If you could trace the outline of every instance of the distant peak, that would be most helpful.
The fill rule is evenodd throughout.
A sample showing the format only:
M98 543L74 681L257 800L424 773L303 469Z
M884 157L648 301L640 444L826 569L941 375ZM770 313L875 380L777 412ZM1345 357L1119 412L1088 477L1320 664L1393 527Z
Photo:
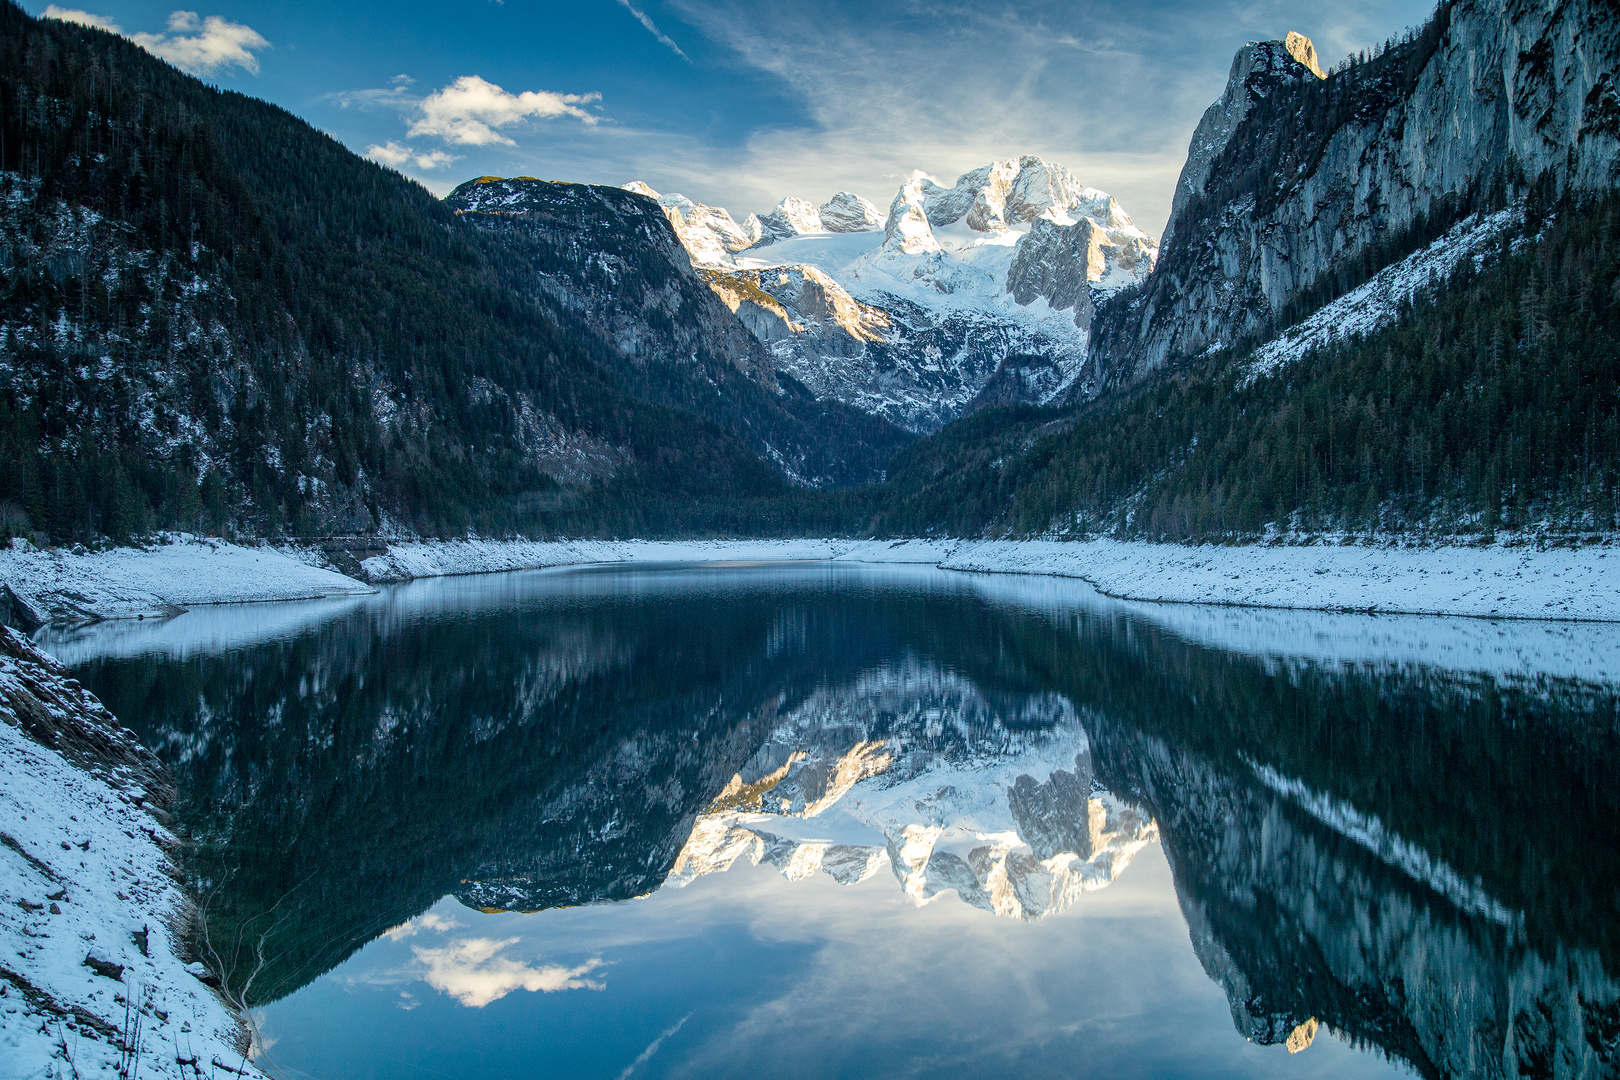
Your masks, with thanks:
M1307 36L1291 30L1284 40L1284 48L1295 60L1310 71L1319 79L1326 79L1327 75L1321 69L1313 42Z
M635 180L623 186L623 190L642 195L651 198L656 199L660 198L659 193L653 189L647 184L639 180Z

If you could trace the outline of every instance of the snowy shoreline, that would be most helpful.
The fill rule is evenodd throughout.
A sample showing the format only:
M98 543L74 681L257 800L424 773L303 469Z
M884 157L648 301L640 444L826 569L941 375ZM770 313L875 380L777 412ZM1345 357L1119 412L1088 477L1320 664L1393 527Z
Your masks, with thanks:
M0 1076L170 1076L262 1075L248 1052L248 1027L214 990L206 967L185 955L195 909L168 850L177 844L161 806L171 793L160 766L95 698L19 635L0 627L0 962Z
M236 545L216 540L172 538L167 543L97 552L41 551L20 543L0 552L0 579L15 622L60 624L119 618L162 618L196 605L312 599L372 593L376 585L422 578L600 564L634 564L831 561L871 564L924 564L965 572L1043 575L1083 579L1108 597L1134 601L1368 613L1442 615L1505 619L1620 621L1620 549L1611 540L1574 547L1320 544L1281 544L1201 547L1106 540L1065 541L849 540L576 541L464 540L378 542L365 557L347 561L354 577L338 572L334 559L317 548Z

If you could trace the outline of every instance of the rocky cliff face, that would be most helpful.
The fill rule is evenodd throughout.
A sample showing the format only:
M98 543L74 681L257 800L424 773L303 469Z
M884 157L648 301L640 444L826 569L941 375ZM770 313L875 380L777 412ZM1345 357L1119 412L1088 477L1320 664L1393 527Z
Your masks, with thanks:
M1092 355L1108 380L1127 379L1177 357L1265 337L1297 314L1300 298L1332 299L1322 291L1334 269L1356 260L1384 263L1462 215L1498 177L1554 175L1561 187L1594 190L1614 185L1620 152L1620 20L1605 0L1553 4L1507 0L1456 0L1442 5L1429 25L1388 49L1321 78L1309 43L1299 36L1244 47L1233 64L1231 84L1199 125L1179 186L1161 260L1139 296L1111 311L1095 337Z
M824 402L777 375L779 366L765 344L772 300L757 289L730 294L709 287L709 280L693 267L690 252L745 246L748 238L727 213L675 196L646 195L616 188L487 177L460 185L447 199L463 220L527 257L533 275L516 285L537 295L611 346L601 357L638 397L687 407L746 437L754 450L794 480L815 486L864 482L880 475L888 456L907 440L904 434L884 421L834 402Z
M1620 985L1597 953L1575 946L1550 954L1525 945L1522 915L1455 873L1434 855L1387 832L1375 816L1318 794L1262 766L1237 773L1196 753L1097 718L1089 725L1100 780L1145 802L1159 822L1193 943L1207 974L1225 990L1238 1033L1256 1042L1303 1050L1322 1023L1353 1040L1376 1044L1426 1077L1611 1077L1620 1061Z

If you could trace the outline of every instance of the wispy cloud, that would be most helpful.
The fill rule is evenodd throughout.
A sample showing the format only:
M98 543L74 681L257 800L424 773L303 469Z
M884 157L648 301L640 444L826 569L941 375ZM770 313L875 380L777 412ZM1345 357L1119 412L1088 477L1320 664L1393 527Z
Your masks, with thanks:
M462 77L422 99L417 105L421 116L408 128L407 137L436 136L451 144L478 146L494 144L515 145L514 140L498 131L527 119L548 119L568 116L593 125L600 118L580 107L600 99L600 93L562 94L546 91L530 91L514 94L475 75Z
M618 1080L628 1080L636 1069L647 1062L658 1050L664 1041L679 1031L692 1014L690 1011L673 1025L662 1032L620 1073Z
M1114 194L1143 227L1156 233L1162 226L1193 127L1221 91L1233 52L1246 41L1298 30L1316 36L1326 62L1426 16L1432 0L1210 0L1172 0L1145 8L1091 0L1034 0L1016 5L985 5L974 0L914 0L866 5L806 5L786 0L665 0L667 6L741 68L760 73L806 118L798 123L762 125L747 138L717 146L704 135L678 130L597 129L590 137L547 145L544 165L550 175L609 183L640 177L662 191L677 191L738 213L766 208L788 193L820 201L840 189L856 191L884 206L910 171L919 168L948 179L992 160L1031 153L1069 166L1083 180Z
M602 982L584 977L603 964L598 958L575 967L556 965L533 966L500 954L520 939L467 938L454 941L441 948L412 947L412 951L418 961L426 965L425 982L468 1007L481 1008L518 989L549 993L573 989L603 989Z
M680 48L678 44L661 31L644 11L632 5L629 0L618 0L619 4L623 7L650 33L662 44L690 63L690 57Z
M384 144L373 144L367 147L364 157L377 162L398 169L409 166L424 170L437 170L462 159L460 155L455 155L443 150L425 151L391 140Z

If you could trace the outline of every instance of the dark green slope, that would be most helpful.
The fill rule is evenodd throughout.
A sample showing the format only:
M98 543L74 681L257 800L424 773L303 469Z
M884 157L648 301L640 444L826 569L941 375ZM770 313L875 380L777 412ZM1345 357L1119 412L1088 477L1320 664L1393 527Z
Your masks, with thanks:
M888 421L835 401L821 401L776 367L766 349L691 267L690 258L655 200L619 188L538 180L483 177L460 185L445 201L467 224L522 261L527 271L510 284L553 312L561 325L579 324L583 334L610 344L602 362L619 384L640 399L688 408L738 435L750 448L803 482L819 486L842 486L879 479L892 453L916 438Z
M1527 225L1478 271L1471 266L1422 295L1390 328L1331 346L1262 378L1246 380L1248 351L1180 363L1071 411L993 410L966 419L895 456L878 522L895 535L933 530L961 535L1103 534L1179 541L1254 538L1271 526L1286 529L1470 534L1541 525L1567 531L1615 531L1620 451L1620 195L1582 204L1532 199Z
M786 500L761 521L799 514L800 497L734 433L687 410L637 399L610 370L620 359L612 345L511 285L533 271L521 254L487 240L415 183L360 158L280 108L203 85L110 33L29 17L8 2L0 6L0 458L0 529L46 535L58 541L121 538L163 526L267 535L365 531L398 523L429 533L663 530L733 526L760 500Z

